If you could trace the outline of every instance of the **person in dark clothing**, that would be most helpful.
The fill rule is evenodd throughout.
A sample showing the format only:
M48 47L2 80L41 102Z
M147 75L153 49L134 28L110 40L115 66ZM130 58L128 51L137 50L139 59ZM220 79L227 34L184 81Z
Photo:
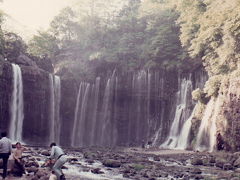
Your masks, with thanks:
M12 151L12 147L11 140L7 138L7 134L8 133L5 132L1 133L1 137L2 137L0 141L0 159L4 160L3 161L3 176L2 174L3 179L5 179L7 175L7 168L9 156L10 156Z
M221 134L219 132L217 135L217 150L223 150L224 148L224 142Z

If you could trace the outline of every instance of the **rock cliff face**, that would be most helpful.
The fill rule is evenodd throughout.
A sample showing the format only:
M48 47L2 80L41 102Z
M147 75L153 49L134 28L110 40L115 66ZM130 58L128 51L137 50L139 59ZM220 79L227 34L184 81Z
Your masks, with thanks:
M176 126L176 136L178 136L185 120L189 117L194 106L194 102L191 99L191 90L203 85L201 71L197 71L193 73L180 74L174 71L159 71L154 70L150 71L140 71L132 73L120 74L114 72L110 75L103 76L96 78L96 83L79 82L71 77L65 77L61 79L59 120L53 119L52 112L56 118L56 92L50 80L49 72L38 67L35 62L31 65L29 58L27 62L20 65L22 72L23 84L24 116L22 138L26 143L33 144L46 145L51 141L49 137L54 137L55 133L60 132L60 144L67 146L114 146L118 145L131 146L140 145L149 141L158 146L165 141L168 136L172 126ZM1 131L5 130L9 130L11 115L10 109L13 87L12 83L13 77L11 64L5 61L0 63L0 103L1 107L0 116ZM181 107L180 111L177 110Z
M22 135L25 142L30 142L33 140L36 142L41 144L45 142L48 135L48 119L46 118L48 113L49 95L49 84L48 73L42 70L35 66L25 66L21 65L23 84L24 115L23 128L23 133ZM1 106L0 119L1 126L0 127L1 131L9 131L10 122L11 118L11 106L13 86L13 76L12 67L10 63L6 62L0 62L0 94L1 98L0 102Z
M48 118L50 102L49 103L50 98L49 79L49 74L46 72L38 68L34 68L29 66L27 67L21 66L23 79L24 112L23 135L23 139L28 143L34 142L42 144L48 141L49 133Z
M240 77L238 76L239 77L234 77L229 80L229 86L228 93L225 100L222 111L224 118L225 116L226 122L226 126L224 130L225 142L229 142L229 144L228 144L230 147L227 146L226 149L230 149L239 151L240 149L240 140L239 142L240 136L240 90L239 92L240 84Z
M10 105L9 103L11 100L12 82L11 84L12 79L12 75L11 64L5 63L2 61L0 61L0 130L3 131L7 129L10 118L10 114L9 109L10 111L9 105Z
M213 88L217 92L209 98L209 100L206 104L198 103L197 110L192 121L193 121L192 132L192 148L199 150L207 150L212 151L216 149L224 149L230 151L236 151L240 150L240 145L239 141L240 135L240 97L240 90L239 92L240 82L239 73L237 70L231 74L223 75L222 74L216 89L216 84L212 85L212 90Z

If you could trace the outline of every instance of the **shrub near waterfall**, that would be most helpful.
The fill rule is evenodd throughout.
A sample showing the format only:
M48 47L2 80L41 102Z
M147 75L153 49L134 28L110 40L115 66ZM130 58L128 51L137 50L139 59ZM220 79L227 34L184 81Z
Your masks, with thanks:
M218 96L218 92L220 88L221 82L221 81L223 77L222 75L218 75L210 77L208 81L206 83L204 89L204 93L206 93L206 97L210 97L213 96L217 97Z
M203 104L207 104L207 103L209 100L210 99L205 96L208 94L204 93L204 91L199 88L195 89L192 93L192 99L200 102Z

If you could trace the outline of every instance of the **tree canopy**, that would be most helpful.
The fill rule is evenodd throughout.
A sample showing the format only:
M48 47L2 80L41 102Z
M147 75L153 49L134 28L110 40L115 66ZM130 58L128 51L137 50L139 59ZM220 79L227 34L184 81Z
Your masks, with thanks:
M240 48L239 44L240 34L240 1L238 0L224 1L226 0L181 0L178 5L178 9L180 13L180 17L178 21L180 25L181 29L181 34L180 36L182 44L188 49L189 54L193 57L197 57L202 60L211 76L212 75L227 73L231 72L237 68L237 64L240 60L239 52Z
M78 64L79 68L90 61L103 61L113 63L119 68L126 70L131 70L145 68L186 68L185 64L190 62L190 58L187 55L186 51L182 48L181 43L179 38L180 34L180 27L176 22L179 17L179 12L176 11L176 7L167 1L159 1L145 0L147 1L133 0L117 1L88 0L84 4L84 9L82 3L77 4L73 7L68 7L62 10L54 19L51 23L51 27L45 32L39 32L37 36L36 34L29 43L29 53L38 56L42 56L47 55L54 60L55 64L62 64L77 67L72 64ZM116 3L122 2L121 8L117 8ZM154 12L148 9L155 6ZM191 63L194 64L193 60Z

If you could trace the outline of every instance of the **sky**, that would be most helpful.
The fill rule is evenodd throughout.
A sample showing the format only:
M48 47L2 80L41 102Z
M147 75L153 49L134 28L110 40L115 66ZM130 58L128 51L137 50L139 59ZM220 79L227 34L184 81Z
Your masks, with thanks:
M47 29L49 26L50 21L58 14L60 10L73 2L73 0L2 0L4 1L0 3L0 9L2 10L17 22L17 24L23 26L30 31L35 31L39 29Z

